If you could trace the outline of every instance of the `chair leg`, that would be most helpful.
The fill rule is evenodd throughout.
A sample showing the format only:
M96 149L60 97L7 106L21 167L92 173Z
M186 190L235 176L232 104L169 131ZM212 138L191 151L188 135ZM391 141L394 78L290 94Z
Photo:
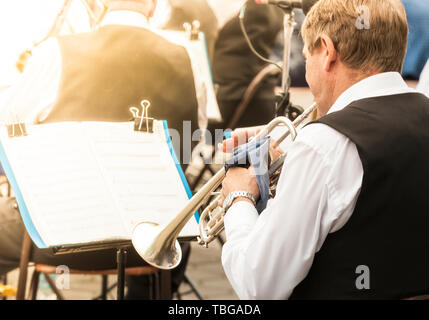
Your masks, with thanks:
M107 291L108 293L107 288L108 290L107 285L107 279L108 281L107 275L102 275L102 287L101 300L107 300Z
M156 300L160 300L160 278L159 271L156 271L154 275L155 282L154 287L154 292L155 298Z
M52 278L51 278L49 274L43 273L43 274L45 278L52 290L55 294L57 296L57 300L65 300L64 297L60 291L57 287L55 283Z
M184 281L190 286L193 293L197 296L199 300L204 300L202 296L198 291L194 285L189 279L186 275L184 277Z
M36 300L37 298L38 286L39 284L40 274L38 271L34 270L31 280L30 287L30 292L29 290L30 296L30 300Z
M117 300L122 300L124 299L125 279L125 273L127 254L127 250L122 248L121 248L117 250L117 272L118 274L117 279L118 277L117 286Z
M113 283L115 284L110 285L110 287L107 287L106 290L106 301L108 298L108 296L107 296L113 289L117 287L117 283ZM103 298L103 294L100 294L100 295L94 298L93 300L102 300Z
M23 300L25 299L28 268L28 264L30 259L32 247L32 241L30 237L26 231L25 231L23 239L19 269L19 273L17 293L16 300Z
M160 299L165 300L171 300L172 298L171 285L171 271L169 270L160 270Z
M7 285L7 274L4 274L4 275L0 277L0 283L4 283L2 284ZM7 300L7 297L5 296L1 298L3 299L1 300Z
M149 295L149 300L154 300L154 279L152 275L148 275L148 280L149 280L148 286L149 288L148 287Z

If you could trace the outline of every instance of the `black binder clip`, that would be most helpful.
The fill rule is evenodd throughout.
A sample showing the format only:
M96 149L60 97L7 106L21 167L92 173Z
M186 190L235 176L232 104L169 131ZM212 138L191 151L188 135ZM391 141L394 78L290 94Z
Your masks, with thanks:
M149 118L148 114L148 110L151 104L148 100L143 100L141 103L142 109L142 113L143 114L139 115L139 109L135 107L132 107L128 110L133 114L134 120L134 130L136 131L152 133L154 132L154 118Z
M196 41L200 39L200 23L198 20L194 20L196 21L193 21L192 25L189 23L188 22L183 25L187 34L189 35L189 39L192 41Z
M9 138L27 136L26 126L25 123L13 123L7 125L7 129Z

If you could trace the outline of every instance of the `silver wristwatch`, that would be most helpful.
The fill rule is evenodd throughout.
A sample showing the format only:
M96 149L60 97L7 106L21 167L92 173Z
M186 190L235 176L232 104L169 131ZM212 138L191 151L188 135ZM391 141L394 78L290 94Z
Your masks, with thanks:
M255 199L251 193L244 191L233 191L228 194L223 203L223 208L225 212L227 212L229 208L230 208L233 202L236 198L243 197L247 198L251 200L254 206L256 206L256 202Z

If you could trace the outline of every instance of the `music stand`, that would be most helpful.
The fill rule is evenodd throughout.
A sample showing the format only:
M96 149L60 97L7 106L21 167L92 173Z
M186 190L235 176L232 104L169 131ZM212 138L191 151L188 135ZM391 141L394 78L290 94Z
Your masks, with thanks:
M290 119L293 120L301 114L305 110L301 107L292 105L290 98L290 94L289 90L290 86L290 66L291 44L294 28L296 24L295 19L295 15L292 7L288 6L284 6L278 5L283 10L284 14L284 47L282 73L282 78L281 91L277 94L276 111L275 113L276 117L281 116L286 116Z
M117 293L117 300L124 300L125 282L125 272L127 256L127 249L133 246L130 240L127 241L100 242L97 242L81 245L78 244L69 246L65 246L57 247L53 248L54 254L67 254L81 252L86 252L103 250L110 249L116 249L117 274L118 278Z

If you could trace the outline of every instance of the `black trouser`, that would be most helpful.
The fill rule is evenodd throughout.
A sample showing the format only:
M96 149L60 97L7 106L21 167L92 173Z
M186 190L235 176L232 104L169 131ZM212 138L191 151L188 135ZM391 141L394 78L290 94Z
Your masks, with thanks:
M25 229L19 211L14 208L15 200L11 198L0 198L0 275L4 274L18 267L19 265L22 242ZM88 270L113 269L117 268L116 257L116 249L58 255L54 255L51 249L40 249L33 245L32 255L30 261L37 263L56 266L65 265L71 269ZM148 298L146 276L129 276L127 279L127 285L134 299L143 299ZM183 279L190 251L190 243L182 243L183 259L179 267L172 271L172 292L174 293L178 288ZM127 256L127 266L131 267L147 265L133 248L129 248Z

